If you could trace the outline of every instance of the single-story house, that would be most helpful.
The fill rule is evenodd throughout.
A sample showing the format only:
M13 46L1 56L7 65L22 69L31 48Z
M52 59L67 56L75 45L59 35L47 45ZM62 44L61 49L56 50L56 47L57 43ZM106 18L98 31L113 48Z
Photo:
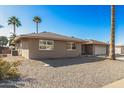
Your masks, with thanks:
M124 54L124 45L118 45L116 46L115 47L115 54Z
M70 37L54 33L48 32L44 32L40 33L36 33L21 35L16 37L15 39L16 43L16 47L18 51L18 55L22 56L29 59L36 59L49 58L53 58L70 57L75 57L83 55L106 55L108 50L108 44L107 44L103 42L92 40L88 40L88 41L80 39L74 37Z
M43 32L41 33L37 33L39 34L35 33L29 34L17 36L15 39L16 43L16 47L18 51L18 53L19 55L24 57L27 58L35 59L48 58L52 58L69 57L73 57L80 56L81 54L81 44L85 42L85 41L74 37L70 37L49 32Z
M107 44L107 43L95 40L86 40L86 42L82 44L82 55L108 55L109 51L109 44Z

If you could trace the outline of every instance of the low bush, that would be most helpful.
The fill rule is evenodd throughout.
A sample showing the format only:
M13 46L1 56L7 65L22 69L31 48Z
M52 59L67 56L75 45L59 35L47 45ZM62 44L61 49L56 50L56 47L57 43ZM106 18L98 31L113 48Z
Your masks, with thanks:
M1 58L0 60L0 80L9 79L16 79L20 77L20 75L19 71L17 67L18 66L21 64L19 61L15 62L10 62L12 63L2 60Z

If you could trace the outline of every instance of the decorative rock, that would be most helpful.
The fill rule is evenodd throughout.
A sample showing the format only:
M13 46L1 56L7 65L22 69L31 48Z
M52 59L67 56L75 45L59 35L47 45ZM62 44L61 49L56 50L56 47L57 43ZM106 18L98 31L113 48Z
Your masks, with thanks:
M47 64L44 64L45 67L49 67L51 65Z

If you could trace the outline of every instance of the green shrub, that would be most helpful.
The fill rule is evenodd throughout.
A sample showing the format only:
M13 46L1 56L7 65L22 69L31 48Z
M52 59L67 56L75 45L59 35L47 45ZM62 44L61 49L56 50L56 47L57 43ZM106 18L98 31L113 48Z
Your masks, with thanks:
M16 79L20 77L20 74L18 68L17 70L17 65L18 67L21 63L17 61L18 62L12 62L12 63L5 61L1 59L0 60L0 80L7 79Z

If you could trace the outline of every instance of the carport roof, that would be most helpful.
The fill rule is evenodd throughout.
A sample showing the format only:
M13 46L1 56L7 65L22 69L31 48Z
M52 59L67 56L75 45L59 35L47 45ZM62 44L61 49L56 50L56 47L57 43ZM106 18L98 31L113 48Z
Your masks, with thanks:
M109 44L101 41L93 40L86 40L84 44L88 44L101 45L109 45Z

